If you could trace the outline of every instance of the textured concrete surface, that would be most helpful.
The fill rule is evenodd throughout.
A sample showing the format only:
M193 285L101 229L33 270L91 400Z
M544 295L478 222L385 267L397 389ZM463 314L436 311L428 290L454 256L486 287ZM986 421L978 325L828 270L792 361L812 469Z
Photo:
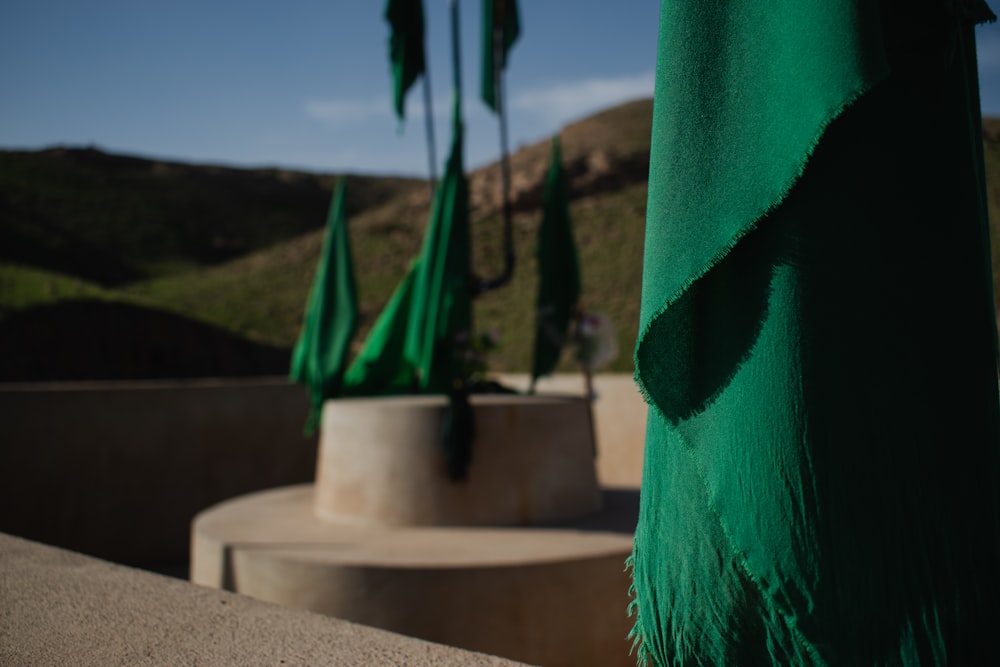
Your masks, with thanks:
M595 374L593 378L594 399L592 403L593 422L597 447L596 469L600 486L607 487L639 489L641 482L647 414L647 407L630 374ZM540 378L537 387L537 392L583 396L586 390L582 374L564 373ZM526 374L501 374L498 379L503 384L522 391L528 388L531 378Z
M315 492L315 513L324 519L403 525L531 525L590 514L600 508L601 497L594 468L595 446L588 403L581 397L486 394L469 397L475 428L466 480L457 483L448 478L441 438L447 416L447 399L443 396L406 396L331 400L325 403L321 430Z
M543 528L429 527L398 527L322 521L312 513L311 484L251 494L219 505L199 515L193 529L192 578L196 583L227 589L295 608L302 608L438 642L553 667L631 667L634 663L626 638L631 622L626 613L629 582L623 563L630 552L638 507L638 493L606 492L603 511L579 520L562 522Z
M127 665L133 667L149 665L250 666L262 665L364 667L375 665L405 665L413 667L515 667L520 663L443 646L299 610L285 609L241 596L210 589L116 565L85 556L0 534L0 664L43 667Z
M301 432L309 407L304 389L288 384L285 378L151 382L0 384L0 422L5 426L0 452L0 531L121 562L144 563L187 559L191 521L197 512L225 499L258 490L314 480L317 439L304 439ZM597 395L593 409L598 455L595 463L600 486L637 489L640 485L646 416L645 406L628 374L597 374L593 380ZM581 396L584 391L581 374L562 374L541 379L539 391ZM528 385L527 374L501 375L503 383L523 389Z

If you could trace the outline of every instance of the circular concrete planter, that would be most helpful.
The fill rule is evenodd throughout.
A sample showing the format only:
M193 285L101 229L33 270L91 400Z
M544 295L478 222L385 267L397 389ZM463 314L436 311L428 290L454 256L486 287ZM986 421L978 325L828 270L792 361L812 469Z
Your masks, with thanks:
M441 437L448 400L443 396L409 396L335 400L325 403L320 440L314 506L315 515L326 521L405 525L532 525L584 516L600 509L601 497L594 466L594 439L588 401L577 396L473 395L470 400L476 428L467 480L456 482L447 477Z
M635 663L628 653L628 578L623 565L631 549L635 510L624 510L600 490L595 474L594 437L588 400L579 396L474 395L470 400L476 429L467 479L459 483L448 479L441 438L447 403L445 396L415 396L333 400L325 403L315 484L280 488L236 498L201 512L192 527L191 580L198 584L230 590L286 606L302 608L434 641L553 667L622 667Z
M300 485L251 494L218 505L200 514L192 526L191 581L200 585L232 591L291 608L300 608L432 641L548 667L627 667L635 665L626 637L632 623L627 614L629 577L624 562L631 550L634 513L616 509L612 500L595 518L613 530L594 528L592 519L566 522L552 527L381 526L373 524L339 524L318 519L311 509L313 486Z

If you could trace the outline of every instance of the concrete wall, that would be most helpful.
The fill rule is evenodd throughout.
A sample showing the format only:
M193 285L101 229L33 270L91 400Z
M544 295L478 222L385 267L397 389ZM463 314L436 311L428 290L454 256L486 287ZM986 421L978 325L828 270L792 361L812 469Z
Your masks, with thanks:
M197 512L220 501L252 491L313 480L316 460L316 440L301 436L308 409L305 390L280 378L170 382L0 385L0 530L120 562L137 563L183 559L188 555L190 523ZM596 398L593 408L598 454L596 462L599 480L603 486L639 488L646 409L629 375L599 375L595 377ZM582 375L568 374L542 379L538 392L584 394ZM527 388L527 375L502 375L501 380L510 386Z
M646 422L646 406L630 374L597 374L593 378L594 399L592 405L597 452L596 464L598 479L602 486L609 487L639 489L641 480ZM582 374L557 374L541 378L537 386L537 393L563 393L583 396L586 392ZM527 390L531 378L526 374L502 374L499 379L503 384L522 390Z
M255 490L313 480L316 455L315 438L305 439L301 432L308 412L305 391L277 377L260 380L0 385L0 530L119 562L146 563L187 558L191 519L201 510L219 501Z
M210 589L116 565L6 535L0 534L0 665L32 665L40 667L128 665L138 667L149 665L253 666L295 665L365 667L372 665L407 665L411 667L515 667L520 663L419 640L304 611L287 609L236 594Z

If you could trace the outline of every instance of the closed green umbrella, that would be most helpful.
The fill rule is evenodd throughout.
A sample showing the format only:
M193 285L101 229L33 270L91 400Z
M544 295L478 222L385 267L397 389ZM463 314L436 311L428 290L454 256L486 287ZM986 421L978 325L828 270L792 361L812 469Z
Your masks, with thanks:
M632 562L636 642L655 665L861 665L994 664L999 657L989 620L1000 590L1000 448L995 321L992 308L972 23L992 17L982 2L916 5L838 1L781 3L662 0L640 330L635 357L637 380L650 405L640 510Z

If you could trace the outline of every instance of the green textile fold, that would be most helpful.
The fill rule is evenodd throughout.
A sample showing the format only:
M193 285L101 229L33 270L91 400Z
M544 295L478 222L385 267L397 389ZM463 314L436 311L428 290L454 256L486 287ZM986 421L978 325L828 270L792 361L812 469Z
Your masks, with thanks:
M481 98L492 111L497 112L496 88L497 80L508 61L508 54L520 33L519 13L516 0L482 0L481 8L482 30L482 61ZM499 53L494 39L499 39Z
M910 665L993 664L1000 656L989 623L1000 588L1000 401L997 394L996 330L989 266L973 22L992 17L982 3L754 2L705 3L692 0L662 1L640 327L635 359L637 383L650 404L640 510L632 559L634 634L641 656L658 665Z
M420 391L448 393L457 379L458 368L456 356L460 341L470 339L472 326L469 203L468 187L462 159L463 135L459 104L456 98L452 146L443 178L438 187L429 220L414 281L412 311L407 330L404 355L415 371Z
M379 315L356 357L344 376L344 394L352 396L371 396L416 393L416 377L413 367L404 357L407 327L411 314L413 287L419 264L419 259L414 259L402 280Z
M562 167L559 136L552 138L552 156L544 187L543 216L539 229L536 252L539 276L539 288L536 309L536 325L532 377L532 384L541 376L549 374L555 369L568 336L571 322L575 316L581 291L581 284L578 260L569 210L569 196L565 173Z
M461 116L460 93L456 86L453 114L453 138L444 176L437 186L421 251L374 326L346 377L347 391L353 395L380 395L400 393L450 393L460 381L462 342L470 340L472 321L471 291L472 286L468 186L463 163L463 132Z
M393 82L393 108L401 121L405 116L405 98L408 90L425 70L425 20L422 0L387 0L384 15L385 20L390 24L389 53Z
M311 411L306 430L310 433L314 430L320 418L323 401L341 394L343 377L350 344L357 323L357 299L345 209L346 177L338 181L332 200L322 250L309 298L300 335L293 350L290 373L290 379L307 387L310 395Z

